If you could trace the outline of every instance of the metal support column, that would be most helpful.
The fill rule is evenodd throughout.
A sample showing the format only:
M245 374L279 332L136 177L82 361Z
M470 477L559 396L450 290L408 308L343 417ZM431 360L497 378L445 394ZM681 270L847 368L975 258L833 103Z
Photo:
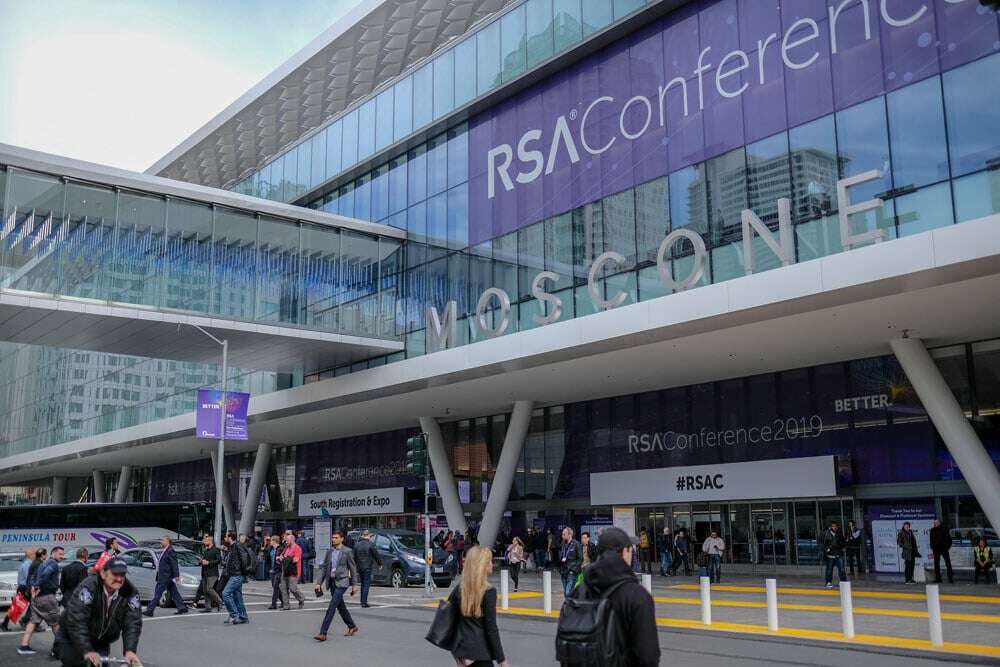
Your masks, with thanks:
M252 535L254 531L254 526L260 498L266 479L273 446L269 443L260 443L257 450L252 473L249 483L239 523L238 534Z
M67 477L53 477L51 485L51 504L66 504L67 500Z
M217 498L221 497L226 530L235 532L237 528L237 524L232 499L223 474L223 482L219 487ZM211 452L211 458L213 470L218 470L219 466L217 463L217 453ZM222 518L217 516L216 525L220 527L220 534L221 532ZM216 511L218 511L218 500L216 506Z
M960 469L972 492L993 527L1000 527L1000 474L922 341L915 338L903 338L890 341L891 347L931 420Z
M423 432L427 435L427 447L431 465L445 512L449 529L465 532L466 528L464 513L458 494L448 455L445 449L441 428L434 417L420 417L419 421Z
M104 471L98 470L92 471L94 495L93 500L97 503L105 503L107 502Z
M122 465L115 493L114 502L119 504L128 502L130 498L131 481L132 471L132 466L128 465Z
M497 536L513 483L515 474L529 427L534 403L529 400L519 400L514 405L497 465L495 474L479 529L478 540L481 545L493 545Z

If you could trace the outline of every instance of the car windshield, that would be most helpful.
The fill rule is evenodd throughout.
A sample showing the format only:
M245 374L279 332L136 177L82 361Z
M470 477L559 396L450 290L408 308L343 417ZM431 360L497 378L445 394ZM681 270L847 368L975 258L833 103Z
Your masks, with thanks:
M179 567L200 567L200 561L197 555L190 551L174 549L176 554ZM158 551L158 555L162 555L162 551Z
M21 557L13 558L6 557L8 558L0 558L0 572L17 572L23 559Z
M404 548L409 549L422 550L424 547L424 541L423 536L417 535L404 534L400 535L393 535L394 539Z

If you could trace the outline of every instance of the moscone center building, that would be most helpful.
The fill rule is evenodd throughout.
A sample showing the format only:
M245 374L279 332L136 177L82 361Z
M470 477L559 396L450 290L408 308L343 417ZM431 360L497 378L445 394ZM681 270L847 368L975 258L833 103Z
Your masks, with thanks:
M909 519L923 541L934 517L950 527L960 563L980 534L994 542L1000 515L1000 25L997 14L970 0L367 0L142 174L0 144L0 505L75 500L214 501L213 442L196 432L197 390L220 385L219 347L197 327L229 342L227 389L249 393L248 439L228 441L225 457L227 521L267 532L329 520L342 527L416 528L423 505L423 479L406 472L406 438L425 433L438 504L434 527L472 530L485 542L535 529L648 529L657 547L666 532L685 527L699 544L712 529L724 536L733 568L802 568L821 562L816 537L832 521L853 521L865 532L867 567L887 574L901 571L894 532Z

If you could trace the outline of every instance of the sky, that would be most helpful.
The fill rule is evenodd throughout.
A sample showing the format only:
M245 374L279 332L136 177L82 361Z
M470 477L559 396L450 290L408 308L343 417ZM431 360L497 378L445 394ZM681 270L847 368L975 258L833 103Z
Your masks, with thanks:
M137 171L145 170L360 2L349 0L0 0L0 142Z

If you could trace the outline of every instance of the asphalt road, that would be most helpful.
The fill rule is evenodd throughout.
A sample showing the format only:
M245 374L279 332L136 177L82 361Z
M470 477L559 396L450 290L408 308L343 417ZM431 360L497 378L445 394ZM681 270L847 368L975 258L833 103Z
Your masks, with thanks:
M248 599L252 623L236 627L224 625L225 614L190 614L178 617L169 610L159 610L156 618L145 622L139 654L147 667L300 665L363 664L367 667L411 665L454 665L449 656L423 639L432 616L432 610L412 605L420 599L382 589L370 601L379 606L365 610L351 606L361 633L345 639L343 622L335 618L329 641L322 645L313 640L325 608L322 601L309 600L306 609L284 612L266 610L267 602L259 598ZM901 655L842 646L691 631L662 630L659 635L664 665L679 666L762 667L766 665L815 665L835 667L876 664L881 667L946 665L946 661L933 656ZM556 626L552 621L502 615L498 624L511 667L554 666L553 640ZM0 634L0 664L4 667L54 665L45 655L52 644L51 632L36 636L33 645L39 654L27 658L16 654L17 637L16 633Z

